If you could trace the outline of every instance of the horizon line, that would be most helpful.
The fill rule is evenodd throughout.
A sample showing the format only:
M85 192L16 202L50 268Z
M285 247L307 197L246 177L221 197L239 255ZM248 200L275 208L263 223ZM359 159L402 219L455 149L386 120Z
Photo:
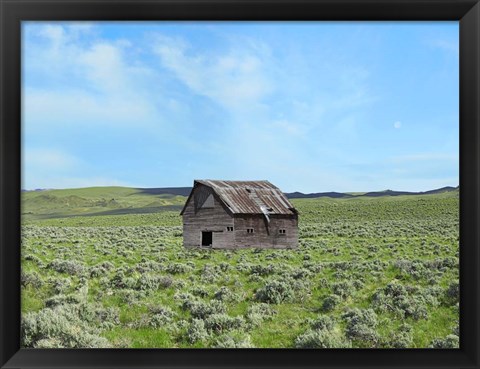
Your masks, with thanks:
M188 188L193 188L193 186L181 186L151 187L122 186L116 185L109 186L91 186L81 187L59 188L45 188L25 189L21 189L21 192L35 192L55 190L74 190L94 188L109 188L113 187L120 188L126 188L143 190L148 189L165 189ZM455 186L450 185L429 189L431 190L417 191L405 190L393 189L389 188L381 190L370 190L362 191L364 190L345 191L327 190L323 191L311 192L304 192L296 190L294 191L281 191L284 193L300 193L306 195L310 194L325 193L341 193L345 194L352 193L358 193L381 192L390 191L397 192L420 193L436 190L449 187L452 188L458 188L461 186L458 184Z

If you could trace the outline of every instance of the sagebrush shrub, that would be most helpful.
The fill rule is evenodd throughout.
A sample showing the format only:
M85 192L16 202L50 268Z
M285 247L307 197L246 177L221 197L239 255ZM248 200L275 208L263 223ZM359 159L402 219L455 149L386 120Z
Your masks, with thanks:
M451 334L442 339L434 339L432 342L429 347L431 348L444 349L459 348L459 337L456 335Z
M411 326L405 323L400 326L398 330L394 332L392 332L386 340L384 346L388 348L414 348L413 339L413 331Z
M115 294L120 298L122 303L129 305L133 305L139 303L140 300L145 299L146 295L145 291L139 291L131 289L122 289L115 292Z
M206 329L210 332L216 333L217 334L236 329L242 329L245 325L245 320L242 316L232 317L226 314L222 313L220 314L212 314L206 317L204 321Z
M147 274L143 274L136 282L136 289L146 291L154 291L162 288L166 288L170 287L174 283L174 279L169 276L163 276Z
M320 272L323 268L323 264L316 262L305 261L303 264L304 268L311 272L312 273L316 274Z
M457 323L453 328L453 333L454 335L458 336L460 335L459 330L459 323Z
M105 261L101 263L96 265L89 268L89 273L91 278L98 277L108 275L109 271L113 270L115 266L111 262L107 261Z
M218 265L212 264L205 264L203 268L200 273L200 279L204 282L208 283L212 283L216 281L224 275L223 271L222 270Z
M254 303L249 306L246 312L246 321L249 327L251 328L259 326L263 321L271 319L276 315L276 311L272 309L270 305L265 303Z
M36 342L35 344L35 348L46 349L64 348L64 347L61 340L57 338L44 338L46 339L41 339Z
M376 328L378 324L377 316L373 309L363 309L355 308L346 311L341 317L346 321L346 334L348 338L355 340L361 344L366 344L369 346L375 346L379 338Z
M189 291L195 296L197 296L203 298L208 297L210 293L209 292L205 287L201 286L193 286Z
M193 344L200 341L200 342L204 342L209 339L210 336L206 328L205 329L205 324L203 320L199 319L192 319L192 320L190 324L186 333L186 338L189 343Z
M334 329L335 325L335 320L332 318L326 315L321 315L310 323L311 328L315 330L326 330L331 331Z
M55 295L56 294L66 294L72 287L72 280L69 278L64 278L48 277L47 282L51 287Z
M351 342L345 338L340 329L336 324L334 319L326 315L322 315L312 320L307 320L311 328L297 337L294 343L295 347L300 348L346 348L351 347Z
M24 256L24 260L27 261L31 261L37 264L38 265L42 264L43 266L43 262L38 256L31 254L27 254Z
M332 284L332 288L333 294L339 297L344 300L351 296L355 291L355 288L352 282L348 281L340 281L342 282L337 282Z
M459 282L455 282L450 284L445 293L445 297L448 304L452 305L459 302L460 291Z
M207 303L203 301L193 300L187 300L183 302L182 307L185 310L189 310L192 316L193 317L201 319L205 319L208 316L214 314L222 314L226 312L226 307L222 302L217 300L213 300Z
M284 302L292 301L295 297L294 292L292 287L289 283L284 280L271 280L256 292L255 297L257 301L268 303L277 304Z
M305 268L300 268L293 270L289 275L294 279L305 279L310 278L313 274L309 269Z
M296 338L294 344L296 348L347 348L351 347L351 342L342 337L340 333L324 330L309 330Z
M421 319L425 319L428 317L427 304L434 305L438 303L435 294L437 293L435 289L422 289L414 287L405 286L395 281L388 284L385 288L377 290L373 295L372 304L374 308L381 312L388 311L394 312L403 318L407 317L411 317L416 320Z
M233 331L221 335L217 339L214 344L214 348L253 348L254 346L249 335L244 332L240 331Z
M221 262L219 265L220 269L224 272L225 272L231 269L231 265L229 263L225 262ZM228 258L228 254L226 254L227 259Z
M170 328L170 324L172 323L174 318L176 317L176 313L171 310L170 308L162 306L149 306L147 314L143 314L130 325L135 328L145 328L147 327L155 329L166 328Z
M233 302L240 301L241 297L241 296L235 293L228 288L224 286L221 287L221 288L214 293L214 298L217 300L227 302Z
M322 311L327 312L331 311L341 302L341 298L339 296L335 295L328 295L324 300L322 306Z
M110 329L119 324L120 324L120 313L118 307L109 307L105 308L95 308L95 320L97 325L102 329Z
M193 270L193 268L191 265L180 263L172 263L167 265L165 270L169 273L172 274L181 274L189 272Z
M276 267L272 264L265 265L259 264L255 264L250 266L250 274L254 275L267 276L276 273Z
M60 273L64 273L72 275L76 275L78 276L84 273L85 271L85 266L81 263L76 261L70 260L53 259L47 266L47 267Z
M52 347L53 344L57 348L101 348L110 347L109 342L104 338L98 335L100 331L95 325L90 324L94 322L83 319L82 309L89 309L85 306L65 305L61 305L52 309L48 308L43 309L36 313L27 313L22 317L21 326L21 332L22 346L31 348L42 347Z
M40 275L36 272L35 271L31 272L26 272L22 271L21 276L21 286L25 287L30 286L34 288L35 289L42 287L43 283L43 281Z
M142 260L142 262L138 263L135 267L136 271L143 274L146 273L152 272L156 272L160 271L164 269L163 265L161 263L150 260Z
M111 278L110 282L110 286L113 288L118 289L133 289L137 288L137 281L135 278L124 275L126 274L121 270L120 270Z
M69 304L77 304L81 302L82 300L81 296L77 295L66 295L60 294L51 297L45 300L45 306L48 307L53 307L58 305Z
M174 317L176 316L176 313L168 307L155 305L156 306L150 306L148 310L149 310L150 321L149 325L154 328L159 328L164 326L172 322Z

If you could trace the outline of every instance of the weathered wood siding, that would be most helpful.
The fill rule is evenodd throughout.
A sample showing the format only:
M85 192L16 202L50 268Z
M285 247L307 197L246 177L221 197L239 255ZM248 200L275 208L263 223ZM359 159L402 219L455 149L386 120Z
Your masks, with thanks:
M236 248L254 247L263 248L294 248L298 246L298 221L296 216L271 216L267 227L267 223L263 215L239 215L235 217L235 242ZM248 228L253 228L255 232L251 233L246 232ZM285 229L285 235L279 232L280 229Z
M199 192L193 194L188 203L183 214L183 242L185 247L198 247L202 245L202 231L212 231L212 248L234 248L234 232L227 231L227 227L234 227L233 217L226 211L223 205L208 187L201 186L193 190ZM211 193L213 196L213 208L206 208L202 207L204 201L208 198ZM199 208L195 209L195 202Z
M271 234L274 235L274 247L279 248L294 248L298 247L298 215L293 216L284 216L272 217L270 225L271 230ZM280 229L284 229L286 233L281 235L279 232Z

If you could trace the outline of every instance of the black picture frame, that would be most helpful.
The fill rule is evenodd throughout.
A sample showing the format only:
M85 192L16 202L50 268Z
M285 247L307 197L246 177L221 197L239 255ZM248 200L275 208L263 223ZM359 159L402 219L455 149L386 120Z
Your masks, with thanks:
M0 0L1 28L0 222L1 301L0 306L0 366L5 369L22 368L272 368L297 368L308 367L333 368L479 368L480 303L479 298L480 265L479 261L480 115L480 5L478 0L189 0L128 0L118 1L96 0ZM370 20L374 21L429 20L436 21L455 20L460 22L460 282L460 349L332 349L326 350L276 349L20 349L20 219L21 169L20 165L21 133L21 22L28 20L289 20Z

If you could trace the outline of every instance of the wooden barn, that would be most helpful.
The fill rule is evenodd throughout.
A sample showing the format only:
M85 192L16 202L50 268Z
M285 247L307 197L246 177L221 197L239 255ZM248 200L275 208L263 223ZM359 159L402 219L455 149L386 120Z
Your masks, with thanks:
M211 180L195 180L193 188L181 213L183 217L183 238L184 246L188 248L197 247L223 248L228 249L252 247L263 248L295 248L298 244L298 213L280 189L267 181L233 181Z

